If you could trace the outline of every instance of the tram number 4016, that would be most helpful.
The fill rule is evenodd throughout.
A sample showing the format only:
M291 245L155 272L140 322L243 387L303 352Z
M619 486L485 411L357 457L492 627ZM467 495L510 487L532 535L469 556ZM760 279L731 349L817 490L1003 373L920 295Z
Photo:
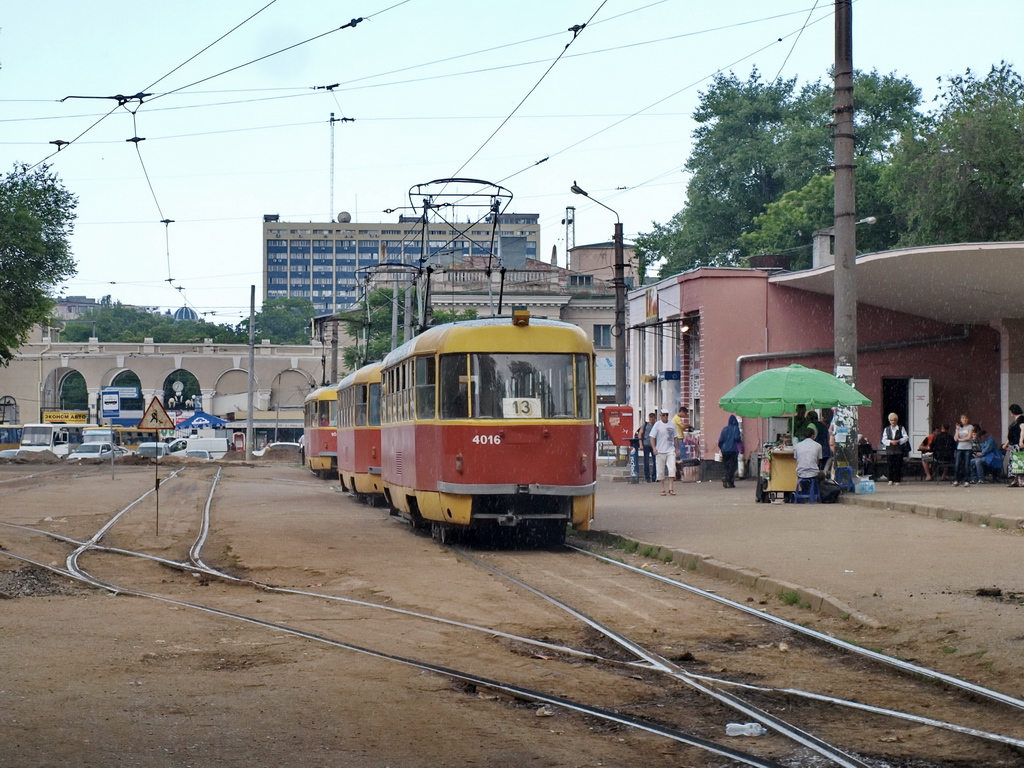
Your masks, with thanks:
M472 439L473 444L486 445L499 445L501 442L501 435L475 435Z

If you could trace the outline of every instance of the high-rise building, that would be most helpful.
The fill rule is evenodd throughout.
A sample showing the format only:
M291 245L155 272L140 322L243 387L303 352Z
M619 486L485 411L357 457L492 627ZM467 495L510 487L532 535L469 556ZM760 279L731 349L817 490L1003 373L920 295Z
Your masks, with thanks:
M352 308L361 297L361 287L380 264L421 266L449 264L466 257L498 255L507 267L514 268L527 259L536 259L540 249L539 214L499 214L496 224L490 219L473 224L434 222L425 225L420 217L400 216L397 222L352 222L349 214L341 213L336 222L284 222L276 215L265 215L263 226L264 299L295 298L310 299L317 314L328 314Z

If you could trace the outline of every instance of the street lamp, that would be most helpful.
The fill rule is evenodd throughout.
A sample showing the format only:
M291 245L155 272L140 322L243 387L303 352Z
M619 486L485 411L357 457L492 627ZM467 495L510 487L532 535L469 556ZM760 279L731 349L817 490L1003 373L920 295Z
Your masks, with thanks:
M616 220L613 238L615 259L613 284L615 292L615 318L612 332L615 339L615 396L617 404L626 404L626 356L624 331L625 327L625 288L623 230L621 221L616 211L600 201L593 198L574 181L570 189L573 194L582 195L615 214Z

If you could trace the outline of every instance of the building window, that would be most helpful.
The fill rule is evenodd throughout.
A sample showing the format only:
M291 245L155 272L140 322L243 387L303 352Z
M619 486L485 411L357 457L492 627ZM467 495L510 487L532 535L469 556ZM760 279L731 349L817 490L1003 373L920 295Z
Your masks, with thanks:
M612 347L611 338L611 325L594 325L593 329L594 337L594 342L595 348L607 349Z
M593 286L593 275L585 274L575 274L570 276L570 286Z

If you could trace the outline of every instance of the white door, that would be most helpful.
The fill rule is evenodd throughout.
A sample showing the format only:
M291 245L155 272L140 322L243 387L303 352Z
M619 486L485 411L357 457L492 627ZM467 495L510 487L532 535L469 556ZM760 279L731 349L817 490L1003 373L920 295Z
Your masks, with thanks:
M909 379L908 423L907 427L911 449L911 456L919 457L920 453L917 449L920 444L931 431L930 410L931 404L930 379Z

